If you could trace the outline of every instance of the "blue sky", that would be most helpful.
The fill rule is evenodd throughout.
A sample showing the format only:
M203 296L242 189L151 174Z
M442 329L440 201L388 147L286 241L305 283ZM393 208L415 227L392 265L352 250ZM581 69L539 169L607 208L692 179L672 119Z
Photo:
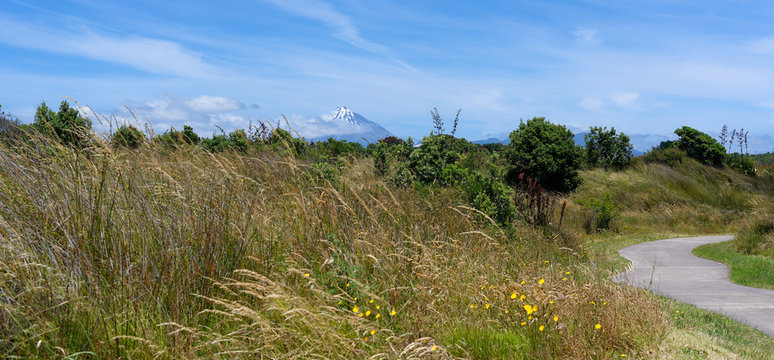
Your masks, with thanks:
M55 105L68 95L99 113L127 117L126 107L160 131L190 123L201 135L210 135L217 125L227 130L245 127L251 119L277 120L282 113L292 120L318 116L344 105L400 136L422 137L433 127L429 112L434 106L449 121L460 107L462 111L458 134L472 140L504 135L517 127L520 119L542 116L578 131L593 126L613 126L626 133L666 135L685 124L716 135L723 125L750 130L751 152L771 151L774 141L774 3L765 1L440 1L268 0L163 2L159 1L1 1L0 6L0 102L5 110L28 122L41 100Z

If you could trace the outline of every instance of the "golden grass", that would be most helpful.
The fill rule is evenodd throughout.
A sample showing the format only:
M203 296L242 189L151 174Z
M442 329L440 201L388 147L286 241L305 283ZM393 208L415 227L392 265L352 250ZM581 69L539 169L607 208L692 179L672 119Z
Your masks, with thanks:
M147 144L135 151L115 151L101 143L83 153L34 137L32 146L14 147L0 145L0 347L2 355L43 358L92 355L101 358L386 358L614 358L623 354L636 358L659 352L670 328L661 304L642 291L613 284L577 240L583 210L570 202L566 235L554 236L518 224L511 229L500 228L484 215L462 203L458 190L447 188L391 189L373 174L370 159L353 160L334 184L309 175L307 163L268 152L211 154L194 147L166 149ZM714 206L706 214L686 201L667 206L625 187L614 197L637 205L620 219L631 219L661 205L665 213L634 227L637 232L657 227L695 231L692 220L703 219L714 229L725 225ZM668 171L648 167L619 175L590 172L587 176L602 184L577 196L616 188L623 178ZM730 195L722 203L745 203L755 196ZM673 224L657 225L664 219L674 219ZM707 198L684 196L699 202Z

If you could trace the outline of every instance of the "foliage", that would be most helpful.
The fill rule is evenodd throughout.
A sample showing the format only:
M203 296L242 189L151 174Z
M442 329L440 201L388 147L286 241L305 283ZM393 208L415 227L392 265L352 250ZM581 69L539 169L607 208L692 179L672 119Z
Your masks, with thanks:
M466 174L462 183L462 188L466 195L467 201L477 209L481 211L501 225L506 225L511 223L516 217L516 209L513 202L514 192L512 189L500 180L493 178L475 170L468 173L459 167L457 174Z
M361 157L365 152L365 148L360 144L356 142L350 142L343 140L337 140L333 138L329 138L325 141L309 144L307 151L309 156L318 162L323 161L335 162L344 158Z
M145 142L146 138L142 132L134 126L130 125L121 125L118 129L111 137L111 143L115 148L124 147L132 149L136 149Z
M194 131L192 127L188 125L184 125L183 131L181 132L173 128L171 128L166 132L155 137L154 141L164 145L165 147L172 148L185 145L196 145L200 143L201 139Z
M633 147L628 136L622 133L618 134L614 128L609 129L601 127L591 127L589 132L584 136L585 140L585 151L587 163L592 167L597 167L622 169L628 166L631 160Z
M306 141L302 138L294 138L289 131L277 127L271 131L268 140L269 148L276 152L292 156L300 156L306 153L307 146Z
M39 131L52 137L70 146L81 148L88 146L91 138L90 134L92 126L91 120L81 115L77 108L71 107L67 101L63 100L60 104L59 110L56 113L48 107L44 101L37 107L34 119L33 127Z
M756 176L757 172L754 160L749 156L736 153L738 154L726 154L725 159L725 164L729 167L749 176Z
M516 183L518 175L523 173L537 181L546 189L554 191L566 192L575 189L580 183L578 172L581 166L582 150L574 142L572 133L565 126L552 124L541 117L537 117L519 125L519 128L511 133L507 153L507 157L512 167L509 177L512 183Z
M589 224L589 228L586 228L587 232L594 232L600 230L605 230L609 229L611 221L619 215L620 209L614 202L610 194L611 193L606 193L600 198L591 198L585 201L581 201L581 205L585 208L591 210L593 215L593 221Z
M725 148L710 136L702 132L687 126L684 126L674 131L680 138L677 142L677 147L686 152L687 156L691 157L704 164L718 167L722 166L725 158Z
M683 159L687 156L686 152L674 146L667 145L663 147L655 147L648 152L643 157L644 161L650 163L661 163L666 164L672 167L682 162Z
M441 185L447 185L444 183L443 170L444 167L455 163L460 159L462 155L474 148L474 145L463 139L459 139L449 135L437 135L432 133L422 139L422 144L410 154L409 159L410 168L415 175L418 181L426 183L433 183L441 181Z
M390 171L392 163L403 164L405 166L408 162L409 156L413 150L414 144L410 136L406 141L393 136L389 136L374 143L369 144L367 148L367 153L372 157L376 174L380 176L386 176ZM402 178L409 179L405 176L401 175Z

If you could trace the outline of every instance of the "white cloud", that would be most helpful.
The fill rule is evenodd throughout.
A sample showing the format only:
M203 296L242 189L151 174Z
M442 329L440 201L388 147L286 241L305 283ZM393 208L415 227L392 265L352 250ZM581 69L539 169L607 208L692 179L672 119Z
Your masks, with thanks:
M636 107L637 100L639 99L639 93L633 92L621 92L610 95L610 98L617 106L625 108L629 108Z
M217 71L214 67L205 63L201 54L185 49L181 44L169 41L135 36L121 36L100 34L87 30L71 31L63 27L52 28L43 25L22 22L0 15L0 42L13 46L81 57L124 65L136 69L153 73L185 77L205 77Z
M582 28L579 27L569 33L575 36L576 41L582 44L591 45L599 44L601 42L598 38L598 30L594 29Z
M346 122L340 121L331 121L334 115L332 114L327 114L311 117L295 114L291 114L286 117L291 129L307 139L322 137L330 135L344 135L362 132L364 130L359 126L355 126ZM284 118L281 117L274 120L274 124L279 123L282 128L288 128Z
M594 111L599 110L603 107L603 103L599 98L595 97L584 97L579 104L582 107L586 109Z
M140 121L147 121L153 124L159 131L165 131L170 127L181 128L185 125L190 125L198 132L206 135L206 131L214 130L217 126L225 129L242 128L246 127L248 122L243 115L232 113L243 108L241 103L233 99L225 97L204 95L193 98L180 97L170 94L163 94L160 99L143 103L131 102L126 105Z
M186 101L186 105L191 109L198 112L213 113L219 113L239 110L245 107L240 102L226 97L203 95Z

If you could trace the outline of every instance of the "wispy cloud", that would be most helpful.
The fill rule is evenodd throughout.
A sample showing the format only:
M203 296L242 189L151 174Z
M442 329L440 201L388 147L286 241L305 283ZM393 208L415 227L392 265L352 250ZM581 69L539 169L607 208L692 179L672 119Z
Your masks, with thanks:
M354 24L350 17L337 10L329 3L318 0L265 0L294 15L320 22L333 29L334 36L356 47L375 54L380 55L401 66L412 71L417 71L416 69L398 58L391 53L388 48L380 44L375 43L362 37L359 30Z
M64 27L53 28L44 25L22 22L0 15L0 43L17 47L75 56L124 65L135 69L157 74L185 77L206 77L212 75L216 69L202 60L202 55L187 49L179 43L163 40L137 36L121 36L97 33L87 29L69 30Z
M611 95L610 98L614 104L620 107L627 108L632 108L636 107L640 94L635 92L619 92Z
M570 34L574 36L577 42L582 44L589 45L595 45L600 43L598 36L599 31L595 29L583 28L579 27L574 30L570 31Z
M153 124L159 131L164 131L170 127L181 128L185 125L189 125L198 131L213 130L216 125L225 129L242 128L246 127L248 120L243 116L233 112L243 109L244 105L238 101L227 97L202 95L194 98L182 97L167 93L161 95L158 99L147 102L139 102L129 101L125 106L141 121L147 121ZM123 111L117 111L125 119L128 115Z

